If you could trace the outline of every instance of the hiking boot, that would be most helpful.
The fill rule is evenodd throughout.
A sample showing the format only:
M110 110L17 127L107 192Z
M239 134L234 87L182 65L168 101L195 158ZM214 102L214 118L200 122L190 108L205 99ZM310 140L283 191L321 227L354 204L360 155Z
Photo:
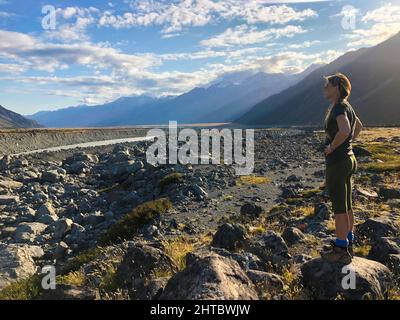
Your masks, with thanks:
M352 260L352 257L349 252L347 248L340 247L335 245L333 245L330 250L322 251L321 253L321 257L326 261L330 263L342 263L345 265L350 264Z
M332 249L332 248L336 246L336 244L334 240L331 240L329 244L328 245L324 245L323 247L323 251L328 251ZM348 247L348 251L352 257L354 256L353 243L354 242L350 241Z

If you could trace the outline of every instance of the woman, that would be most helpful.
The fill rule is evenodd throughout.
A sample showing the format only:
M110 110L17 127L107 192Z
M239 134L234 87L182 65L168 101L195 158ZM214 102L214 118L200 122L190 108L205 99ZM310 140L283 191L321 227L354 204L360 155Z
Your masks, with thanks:
M325 77L326 82L324 89L325 96L332 104L329 109L325 120L326 144L325 154L326 160L326 186L332 205L335 217L336 235L336 240L331 242L331 246L325 249L321 254L322 258L329 262L338 262L346 264L350 263L352 259L353 232L354 218L352 207L352 174L357 170L357 162L352 149L352 142L359 134L362 128L362 124L347 99L351 92L351 84L348 78L340 73L331 76Z

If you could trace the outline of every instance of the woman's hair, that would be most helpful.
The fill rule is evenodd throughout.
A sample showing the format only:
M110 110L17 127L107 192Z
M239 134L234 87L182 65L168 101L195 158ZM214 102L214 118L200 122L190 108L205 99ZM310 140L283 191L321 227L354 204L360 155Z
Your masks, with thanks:
M350 96L351 90L352 88L351 83L347 76L341 73L337 73L335 74L330 76L326 76L325 79L334 86L338 86L340 94L340 98L342 99L346 99Z

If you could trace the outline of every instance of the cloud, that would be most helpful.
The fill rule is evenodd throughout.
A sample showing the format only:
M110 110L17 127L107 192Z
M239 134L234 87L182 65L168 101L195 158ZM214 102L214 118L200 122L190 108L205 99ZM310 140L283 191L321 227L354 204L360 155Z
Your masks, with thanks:
M2 40L0 43L0 58L7 59L23 65L28 66L32 69L53 72L58 69L64 69L74 65L79 65L96 69L111 69L116 72L127 72L125 71L134 72L148 68L160 64L160 62L155 56L151 54L131 55L123 53L113 48L109 47L92 44L88 42L76 44L58 44L42 42L34 37L24 34L10 31L0 30L0 37Z
M95 25L98 18L98 14L100 14L100 10L94 7L83 8L79 7L68 7L64 8L59 8L56 10L57 22L57 28L54 30L48 30L44 32L44 37L49 40L64 42L88 41L91 39L87 34L87 30L90 26Z
M240 45L240 46L263 42L274 39L278 39L284 37L292 37L293 35L306 32L301 26L294 26L290 25L283 28L271 28L263 30L258 30L255 26L250 27L247 25L240 25L233 28L229 28L222 33L213 37L201 41L200 44L206 47L230 47Z
M376 9L369 11L362 17L361 22L369 25L368 27L358 28L349 33L344 37L350 40L347 45L349 47L372 46L382 42L386 40L400 31L400 5L393 5L389 3L382 6Z
M129 1L132 11L119 14L116 14L112 11L105 11L99 21L99 26L111 26L118 29L123 28L128 28L136 26L151 26L155 25L162 26L162 33L176 33L181 31L188 27L195 26L203 26L221 20L232 20L236 19L249 24L261 23L280 24L285 24L292 21L301 21L319 15L312 9L297 10L286 5L271 5L272 1L258 0L195 0L191 1L185 0L178 0L166 2L147 0L133 0Z

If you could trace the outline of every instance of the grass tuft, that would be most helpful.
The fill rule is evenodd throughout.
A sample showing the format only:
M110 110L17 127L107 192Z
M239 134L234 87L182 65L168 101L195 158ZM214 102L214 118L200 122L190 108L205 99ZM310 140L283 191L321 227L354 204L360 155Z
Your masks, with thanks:
M159 214L164 213L168 210L172 208L172 204L170 200L166 198L162 198L155 200L146 202L138 206L118 221L101 237L99 242L101 245L105 245L120 242L131 239L140 227L149 222L153 219Z

